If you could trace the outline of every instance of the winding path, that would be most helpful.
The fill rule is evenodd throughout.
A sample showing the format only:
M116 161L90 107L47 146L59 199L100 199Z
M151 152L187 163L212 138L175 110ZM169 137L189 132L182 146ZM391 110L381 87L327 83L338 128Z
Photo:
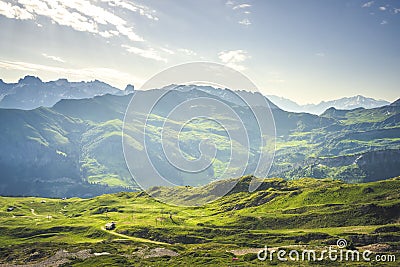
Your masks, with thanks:
M37 216L41 216L43 215L38 215L35 211L34 209L30 209L32 214L32 215Z
M107 230L103 227L101 227L101 231L102 230L106 232L115 236L116 236L120 237L124 239L128 239L133 241L147 243L151 243L161 245L170 245L169 243L161 242L143 238L129 236L127 235L121 234L111 230Z

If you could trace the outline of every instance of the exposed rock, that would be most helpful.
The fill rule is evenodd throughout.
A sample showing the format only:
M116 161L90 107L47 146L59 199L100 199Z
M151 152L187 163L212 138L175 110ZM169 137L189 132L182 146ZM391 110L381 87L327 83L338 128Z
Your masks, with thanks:
M180 254L172 250L164 248L158 248L150 249L147 247L142 247L144 248L139 248L138 251L134 252L133 254L142 258L150 258L167 256L173 257L178 256Z

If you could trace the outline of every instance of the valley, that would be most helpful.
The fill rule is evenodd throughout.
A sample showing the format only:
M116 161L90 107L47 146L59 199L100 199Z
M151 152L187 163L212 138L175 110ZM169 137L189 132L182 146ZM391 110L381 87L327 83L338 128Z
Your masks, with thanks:
M1 122L0 129L3 134L0 138L0 168L2 173L0 191L0 195L39 195L49 197L88 197L120 191L135 191L139 189L128 170L124 158L121 141L124 113L132 96L105 95L87 99L74 99L62 100L52 107L29 110L0 109ZM347 182L367 182L399 176L400 123L399 118L400 106L395 102L389 105L372 109L337 110L332 107L319 116L306 113L293 113L285 111L270 103L276 129L274 161L268 176L294 179L305 177L340 179ZM229 140L226 134L219 127L203 119L188 125L190 131L181 135L185 156L190 159L198 157L197 145L202 138L216 141L219 153L212 167L204 174L193 180L189 180L174 170L168 168L166 157L159 159L158 163L163 173L170 176L177 185L199 186L218 180L230 156ZM171 92L174 96L166 100L161 109L178 105L180 102L198 97L219 98L225 91L211 87L192 86L188 88L177 88ZM167 120L162 116L152 116L145 138L149 138L149 156L158 160L159 150L159 126ZM133 124L124 132L130 137L129 141L132 148L140 150L137 125ZM248 123L246 107L227 101L239 114L243 114L243 122ZM235 129L236 125L216 112L213 116L225 121L227 129ZM245 155L248 149L239 142L235 142L235 151ZM135 93L144 99L158 91L135 91ZM244 97L256 99L262 96L243 91L239 93ZM258 149L255 144L250 143L252 156L256 158ZM223 176L230 178L238 175L234 169ZM249 162L249 171L256 162ZM170 130L169 136L173 137L177 134ZM250 135L257 132L250 128ZM144 115L137 113L138 118ZM261 175L267 176L267 171Z

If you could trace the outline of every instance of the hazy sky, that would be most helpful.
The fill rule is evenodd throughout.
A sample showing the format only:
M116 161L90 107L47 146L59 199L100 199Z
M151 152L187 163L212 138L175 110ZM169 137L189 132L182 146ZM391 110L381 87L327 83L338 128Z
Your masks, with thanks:
M98 79L123 89L127 83L133 83L138 87L156 73L168 67L191 61L209 61L223 63L240 70L256 83L264 94L274 94L294 100L299 103L315 103L319 101L360 94L371 97L392 101L399 98L400 66L400 1L282 0L259 1L177 0L148 0L144 1L112 0L89 1L85 0L0 0L0 78L8 82L14 82L26 74L36 75L46 81L65 77L73 81Z

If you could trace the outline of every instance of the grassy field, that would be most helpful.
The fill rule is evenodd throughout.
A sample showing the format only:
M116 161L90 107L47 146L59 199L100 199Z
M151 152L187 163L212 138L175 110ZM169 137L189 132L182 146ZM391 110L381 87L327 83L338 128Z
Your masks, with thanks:
M100 196L92 199L50 199L30 197L0 197L0 266L14 266L9 264L45 263L51 266L251 266L269 265L294 266L323 265L342 266L344 262L332 262L327 259L320 262L281 262L277 260L262 262L257 259L256 253L266 245L271 248L294 249L313 249L320 251L329 246L336 246L336 239L343 238L347 240L349 248L361 251L368 249L375 253L400 256L400 178L364 184L348 184L335 180L319 180L307 178L294 181L286 181L282 179L266 179L257 191L250 193L246 190L252 177L242 177L230 193L214 202L201 207L182 207L166 205L142 193L121 193ZM193 203L216 190L222 181L203 188L194 188ZM177 189L160 188L162 194L174 193L176 198L187 197ZM361 262L345 263L356 266L378 266L377 262ZM115 230L105 230L105 224L112 221L116 223ZM398 262L378 264L384 266L398 266Z

